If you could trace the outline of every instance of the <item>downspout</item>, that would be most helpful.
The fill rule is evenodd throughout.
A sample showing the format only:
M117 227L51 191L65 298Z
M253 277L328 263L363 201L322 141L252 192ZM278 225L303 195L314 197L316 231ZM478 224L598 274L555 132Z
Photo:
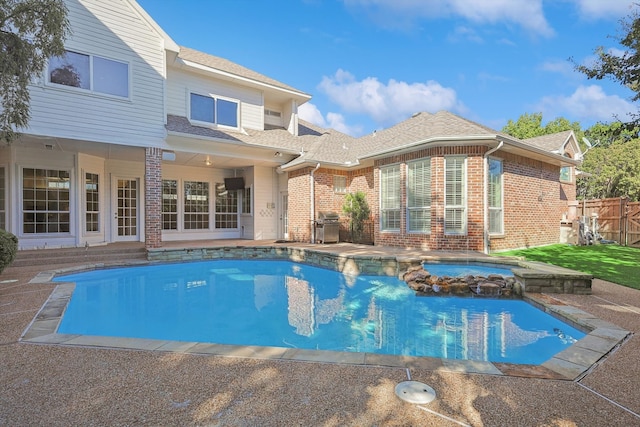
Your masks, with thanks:
M314 175L316 171L320 168L320 163L317 163L316 167L311 171L310 176L310 216L311 218L310 223L312 226L311 243L315 243L315 229L314 231L313 226L315 219L315 180Z
M505 141L500 141L498 145L492 149L488 151L483 155L484 161L483 200L484 204L484 230L483 234L484 246L484 253L487 254L489 253L489 239L488 220L489 216L488 195L488 157L493 153L499 150L503 145Z

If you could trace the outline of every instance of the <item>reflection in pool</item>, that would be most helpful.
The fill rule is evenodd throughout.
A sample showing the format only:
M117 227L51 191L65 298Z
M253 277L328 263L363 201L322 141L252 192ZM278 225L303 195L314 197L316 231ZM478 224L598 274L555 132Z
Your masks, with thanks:
M286 261L216 260L212 261L100 270L58 277L55 281L75 281L77 285L59 327L58 333L128 337L241 345L251 345L419 356L528 364L540 364L585 335L580 331L522 301L481 298L437 297L417 297L405 283L394 277L378 276L347 276L334 271Z

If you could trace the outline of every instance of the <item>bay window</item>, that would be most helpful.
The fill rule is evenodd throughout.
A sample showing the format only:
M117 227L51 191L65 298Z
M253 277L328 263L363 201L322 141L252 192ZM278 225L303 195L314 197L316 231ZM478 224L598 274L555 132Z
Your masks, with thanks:
M407 165L407 224L408 232L417 233L429 233L431 230L431 163L430 159L423 159L423 160L412 162Z
M466 181L466 158L462 156L445 157L445 234L465 234L467 230Z
M400 182L400 169L399 165L385 167L380 169L380 199L381 231L399 231L401 222L401 205Z

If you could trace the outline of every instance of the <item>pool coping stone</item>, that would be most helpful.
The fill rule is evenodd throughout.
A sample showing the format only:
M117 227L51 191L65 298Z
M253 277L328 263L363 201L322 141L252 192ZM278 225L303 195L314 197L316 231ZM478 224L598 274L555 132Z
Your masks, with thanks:
M518 376L553 379L576 380L598 363L630 336L631 332L598 318L580 309L560 302L547 293L524 293L523 299L540 309L585 332L586 336L540 365L522 365L479 361L391 355L370 353L356 353L263 346L247 346L162 340L67 334L57 333L62 317L75 288L75 282L51 282L56 275L93 270L100 268L152 265L157 262L134 262L109 265L103 264L91 264L39 273L30 283L50 283L56 286L47 300L23 333L19 341L32 344L73 346L208 355L276 360L293 360L309 362L354 365L416 368L480 374Z

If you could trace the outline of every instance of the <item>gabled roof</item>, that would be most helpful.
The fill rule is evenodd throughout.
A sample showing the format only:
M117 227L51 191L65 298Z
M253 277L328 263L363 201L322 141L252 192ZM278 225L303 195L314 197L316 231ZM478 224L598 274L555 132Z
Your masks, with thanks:
M352 168L364 164L371 164L375 158L386 157L399 152L414 150L420 147L434 146L485 145L494 148L499 147L503 150L552 162L556 164L575 164L573 160L565 158L556 150L558 141L570 141L573 134L569 131L538 138L534 141L517 139L446 111L441 111L434 114L426 113L415 114L410 118L389 128L362 137L356 138L332 129L328 129L317 126L303 120L299 120L298 136L293 135L283 128L275 128L261 131L250 129L239 131L233 131L214 129L192 125L186 117L168 116L167 131L176 135L200 137L224 142L264 148L273 148L298 156L281 167L285 170L294 170L300 167L321 163L328 167L343 168ZM544 141L551 141L548 146L543 145Z
M185 47L181 46L177 59L186 64L197 64L212 71L216 71L241 80L253 82L262 85L287 91L299 97L310 99L310 95L283 83L259 73L226 59Z
M523 139L523 141L531 145L539 147L551 152L556 152L560 154L564 153L566 144L569 143L571 138L575 139L575 135L572 129L565 131L552 134L544 135L532 138Z

